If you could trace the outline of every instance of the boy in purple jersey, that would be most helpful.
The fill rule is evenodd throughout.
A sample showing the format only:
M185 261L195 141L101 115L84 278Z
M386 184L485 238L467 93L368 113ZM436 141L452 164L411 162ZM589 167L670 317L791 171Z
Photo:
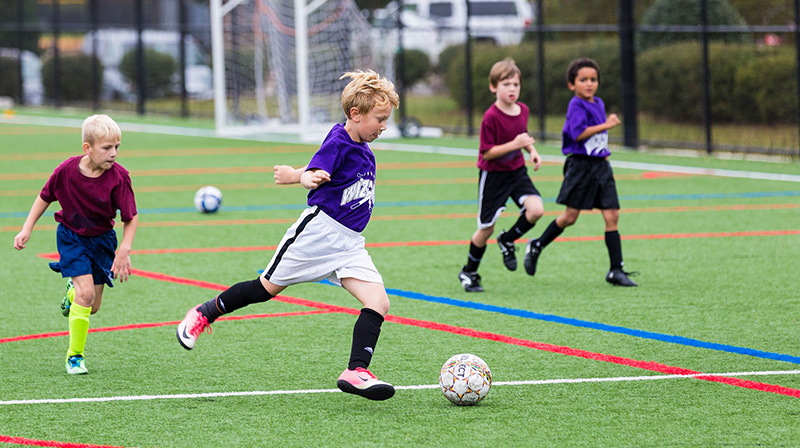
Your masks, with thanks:
M610 256L610 267L605 280L614 285L625 286L638 286L627 277L632 273L624 271L620 235L618 231L619 201L612 170L607 158L610 154L608 147L608 130L620 124L617 114L610 114L607 119L603 101L595 95L600 82L599 65L589 57L571 61L566 74L568 88L576 93L570 101L562 134L562 153L568 156L563 169L565 176L556 202L567 206L565 212L553 221L538 239L531 239L527 245L524 267L528 274L535 275L538 259L542 250L578 219L581 210L600 209L605 222L605 242Z
M70 279L66 303L61 306L68 310L70 339L66 362L67 374L87 374L84 352L89 326L89 316L100 309L105 284L113 288L112 278L125 282L131 272L130 254L138 220L138 216L129 172L116 162L121 139L121 129L111 118L105 115L93 115L84 120L82 127L83 155L71 157L57 167L35 200L21 231L15 236L14 247L18 250L25 248L35 224L52 202L58 201L62 208L53 215L58 223L57 238L59 262L49 264L52 269ZM123 223L123 238L117 250L117 237L113 227L118 209ZM72 304L67 298L73 297Z
M262 274L257 279L236 284L212 299L189 310L176 331L179 343L187 350L192 350L200 334L218 317L251 304L270 300L290 285L327 279L349 291L363 306L354 326L349 365L338 378L337 385L342 391L359 395L372 400L384 400L394 396L395 390L391 384L378 380L368 369L384 319L390 304L382 279L365 248L365 241L361 233L369 221L374 203L376 161L367 143L376 140L384 129L393 109L398 107L400 101L392 83L373 71L346 72L341 78L352 78L342 93L342 105L346 118L345 124L335 124L298 179L294 174L299 172L288 167L285 183L299 182L309 190L307 204L299 219L288 229ZM276 182L279 177L276 166Z
M478 160L479 176L478 192L479 202L478 228L471 238L467 261L459 273L459 279L466 292L482 292L481 278L477 271L489 239L494 230L494 224L504 210L507 201L510 197L520 209L520 216L510 230L501 232L497 239L506 269L513 271L517 268L514 242L528 231L543 214L542 198L529 177L522 150L528 151L535 171L541 167L541 159L533 144L535 140L527 132L529 109L524 103L518 101L520 90L520 70L512 59L508 58L494 64L489 73L489 90L496 95L496 100L485 113L480 127L480 144Z

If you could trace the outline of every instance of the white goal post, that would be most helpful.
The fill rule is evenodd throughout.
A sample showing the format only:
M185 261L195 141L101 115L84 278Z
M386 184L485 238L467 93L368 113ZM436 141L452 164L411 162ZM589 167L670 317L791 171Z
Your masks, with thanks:
M346 71L372 69L394 80L393 58L396 47L371 26L353 0L210 0L215 122L218 134L225 135L268 133L296 134L303 140L321 140L334 123L344 121L344 113L341 108L341 91L350 79L338 80Z

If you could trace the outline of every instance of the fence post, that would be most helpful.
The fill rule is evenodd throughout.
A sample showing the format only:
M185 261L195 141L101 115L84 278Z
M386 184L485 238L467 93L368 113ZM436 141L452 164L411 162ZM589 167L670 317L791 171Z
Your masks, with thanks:
M710 99L710 83L708 49L708 28L707 5L707 0L701 0L701 23L702 57L703 96L704 102L703 110L706 140L706 152L711 155L712 152L711 108Z
M466 99L465 105L468 131L468 136L472 137L474 135L473 112L473 98L472 83L471 60L471 46L470 27L469 23L471 15L470 0L465 0L466 6L466 14L467 18L465 26L466 39L465 44L465 60L466 70L465 77Z
M539 136L540 140L544 141L546 137L545 85L545 64L544 33L543 29L544 21L544 17L543 0L537 0L537 9L536 14L537 32L538 72L538 104Z
M398 33L397 63L395 68L397 80L397 92L399 97L398 120L401 125L402 125L406 116L405 95L405 74L404 65L405 61L404 54L403 36L404 32L404 25L402 21L402 14L404 6L403 0L397 0L397 17L396 22Z
M137 34L137 41L136 58L137 62L136 67L137 89L138 90L137 103L137 111L139 115L144 115L145 111L145 77L143 35L143 0L135 0L135 19Z
M55 106L59 109L62 105L62 89L60 63L60 57L58 45L60 30L60 19L59 0L53 0L52 4L53 8L52 12L53 28L53 65L54 71L53 75L54 81L54 94Z
M620 51L621 69L621 82L622 94L624 146L631 148L638 148L638 128L637 91L635 65L635 60L634 9L634 0L619 0Z
M186 53L187 23L186 0L178 0L180 29L179 38L179 61L180 71L181 93L181 117L185 118L189 116L187 96L186 79Z
M99 99L100 93L100 84L102 80L100 79L98 67L98 49L97 51L98 38L97 34L99 29L98 8L98 0L89 0L89 12L91 25L92 37L91 72L92 105L93 111L97 111L100 107L100 103Z
M800 0L794 0L795 24L794 22L795 39L795 43L797 58L797 79L798 103L800 106ZM800 136L800 108L799 106L798 119L798 126L799 138ZM798 145L798 161L800 161L800 142Z

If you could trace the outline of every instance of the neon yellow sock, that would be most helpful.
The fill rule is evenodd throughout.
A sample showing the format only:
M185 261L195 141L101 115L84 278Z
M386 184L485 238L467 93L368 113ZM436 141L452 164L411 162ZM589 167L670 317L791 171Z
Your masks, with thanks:
M75 303L70 306L69 323L69 333L70 339L67 357L75 355L83 355L88 334L89 326L89 317L91 313L91 308L81 306Z

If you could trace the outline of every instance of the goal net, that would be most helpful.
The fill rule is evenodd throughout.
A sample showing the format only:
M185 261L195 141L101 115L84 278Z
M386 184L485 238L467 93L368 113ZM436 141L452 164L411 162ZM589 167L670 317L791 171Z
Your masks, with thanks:
M372 69L392 79L393 48L380 38L352 0L227 0L211 0L212 46L216 127L219 134L287 133L299 135L305 139L321 139L334 123L344 121L345 117L341 107L341 93L349 78L338 80L347 71Z

